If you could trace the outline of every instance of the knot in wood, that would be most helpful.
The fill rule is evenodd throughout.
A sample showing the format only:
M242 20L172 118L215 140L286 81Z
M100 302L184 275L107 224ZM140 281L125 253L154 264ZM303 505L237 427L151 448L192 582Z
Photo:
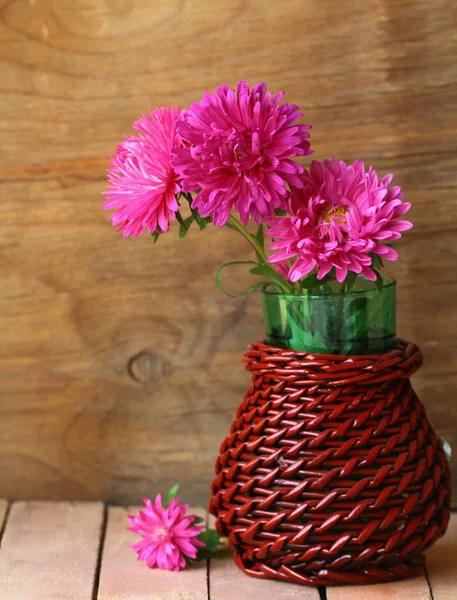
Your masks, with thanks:
M130 376L136 381L143 384L150 384L158 380L163 375L163 364L160 358L153 355L146 351L143 351L132 357L128 364L128 371Z

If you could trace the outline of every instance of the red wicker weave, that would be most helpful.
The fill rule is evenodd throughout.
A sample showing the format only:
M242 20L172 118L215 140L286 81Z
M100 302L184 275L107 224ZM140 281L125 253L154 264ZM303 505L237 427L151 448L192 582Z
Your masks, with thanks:
M450 508L450 473L442 448L408 379L422 365L422 353L415 345L398 340L396 349L383 355L353 356L310 355L304 352L285 350L259 343L249 347L244 356L246 368L252 372L252 383L238 411L229 436L223 442L216 465L216 477L212 485L211 513L215 515L218 532L228 537L238 566L250 575L310 585L361 584L406 578L415 575L424 563L422 552L446 531Z

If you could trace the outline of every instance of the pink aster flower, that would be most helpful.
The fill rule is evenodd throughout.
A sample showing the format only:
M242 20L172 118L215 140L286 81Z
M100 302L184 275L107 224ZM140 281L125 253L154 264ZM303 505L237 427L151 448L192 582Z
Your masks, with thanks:
M274 95L267 93L265 83L259 83L250 91L248 82L242 81L237 85L237 92L225 85L219 87L214 95L206 92L199 104L193 104L178 126L178 132L188 144L174 151L176 158L172 163L182 179L183 190L187 192L199 191L192 204L203 217L211 216L214 223L221 227L225 225L234 206L239 213L242 221L246 225L250 214L259 225L263 215L273 215L275 208L285 208L287 195L286 183L300 187L302 183L298 176L304 168L290 158L311 154L308 130L310 125L294 123L301 115L297 106L279 102L283 96L283 92Z
M185 504L181 506L178 498L173 498L167 508L163 507L161 495L157 494L154 504L148 499L143 499L147 509L138 511L136 517L130 516L128 517L132 525L129 530L141 535L143 539L131 546L138 555L138 560L144 560L149 568L157 568L176 571L183 569L186 565L185 557L195 559L197 555L197 548L206 545L196 538L204 527L200 525L192 525L197 517L193 515L186 515L189 505Z
M399 239L402 231L410 229L413 225L408 221L399 219L410 209L410 203L403 202L404 194L398 186L389 187L393 176L389 174L379 181L376 171L371 167L366 171L364 164L359 160L348 166L334 157L332 161L312 162L310 172L305 171L302 177L303 184L301 189L292 189L288 211L291 216L271 218L268 223L271 227L266 233L275 240L269 246L276 251L269 260L284 267L285 261L294 260L288 271L288 279L294 283L313 271L318 270L318 279L323 279L334 266L337 280L343 282L349 270L373 280L377 279L372 267L372 254L377 254L383 259L394 261L398 258L398 253L384 243Z
M115 213L110 217L114 226L118 226L118 231L122 231L124 236L139 236L145 228L151 233L168 231L169 220L174 219L179 207L175 196L181 191L178 177L171 164L171 150L181 145L181 139L176 130L176 123L184 114L179 107L170 106L158 108L141 117L134 125L139 135L127 137L117 148L116 152L111 158L112 168L108 170L109 185L105 194L107 200L102 207L107 210L116 209Z

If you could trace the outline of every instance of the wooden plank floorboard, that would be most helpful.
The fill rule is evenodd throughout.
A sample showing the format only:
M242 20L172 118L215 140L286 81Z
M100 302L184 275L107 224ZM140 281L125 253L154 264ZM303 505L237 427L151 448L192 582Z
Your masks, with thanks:
M0 543L1 541L4 529L6 515L8 507L8 501L6 500L0 499Z
M288 600L293 597L302 600L320 600L318 589L297 585L266 579L260 579L248 576L237 567L233 559L233 552L227 548L219 550L209 562L209 600L216 600ZM209 527L214 528L214 517L210 515L209 520Z
M426 565L429 582L432 590L434 600L457 600L457 513L453 513L445 536L426 552L427 561Z
M154 569L149 569L144 562L138 562L136 555L130 547L140 538L125 528L129 526L127 515L134 514L138 508L109 507L107 528L102 558L98 596L98 600L207 600L207 569L206 562L202 562L198 567L177 572ZM206 518L206 511L203 509L190 509L190 512Z
M0 553L0 600L91 600L98 556L100 534L103 521L103 504L97 503L16 502L12 504L4 532Z
M310 600L319 600L319 591L314 588L297 585L266 579L260 579L248 576L235 565L232 550L225 549L220 551L210 560L209 571L209 600L287 600L291 599Z
M0 532L4 524L0 552L0 600L94 600L93 592L99 558L99 548L103 525L103 507L101 503L16 502L12 504L8 515L8 501L0 499ZM97 600L285 600L297 598L304 600L319 600L318 589L249 577L236 567L230 550L222 548L210 562L208 573L205 563L195 569L189 569L178 573L148 569L145 564L136 560L136 556L130 547L138 537L125 529L128 525L127 515L135 512L137 508L109 507L98 581ZM433 600L457 600L457 514L453 514L445 537L427 552L427 580L425 574L412 580L367 586L349 586L327 587L326 592L328 600ZM204 509L191 509L200 516L206 516Z
M336 586L327 588L327 596L328 600L432 600L428 583L425 574L408 580L379 584L355 586Z

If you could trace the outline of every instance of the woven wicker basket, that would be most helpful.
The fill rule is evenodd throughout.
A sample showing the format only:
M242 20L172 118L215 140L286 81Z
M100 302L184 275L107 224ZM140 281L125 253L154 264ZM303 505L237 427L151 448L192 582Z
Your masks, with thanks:
M413 576L424 564L423 551L446 531L450 508L450 473L443 450L428 420L423 406L412 389L409 378L422 364L422 353L415 345L399 340L395 349L382 355L355 356L310 355L304 352L285 350L259 343L249 347L244 356L246 368L252 372L252 383L239 409L230 434L222 444L216 464L216 477L212 485L210 512L215 515L218 532L228 537L237 565L250 575L310 585L359 584L394 580Z

